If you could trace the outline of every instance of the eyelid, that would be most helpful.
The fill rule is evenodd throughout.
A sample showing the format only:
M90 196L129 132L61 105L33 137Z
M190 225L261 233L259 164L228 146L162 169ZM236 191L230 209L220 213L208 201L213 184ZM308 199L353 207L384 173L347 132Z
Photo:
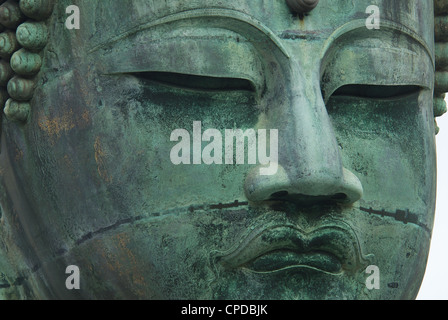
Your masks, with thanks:
M380 85L364 85L357 84L353 85L345 85L337 89L331 96L347 96L363 98L369 99L384 100L388 100L399 99L416 93L423 89L419 86L407 85L384 86Z
M230 91L235 90L250 91L255 92L255 85L247 79L219 77L209 77L167 72L140 72L131 74L141 79L155 82L174 87L186 89L206 91Z
M325 47L321 68L321 87L324 100L328 101L329 97L339 88L345 85L356 84L362 85L403 86L417 86L423 89L433 90L434 82L434 69L432 57L428 53L428 49L415 35L399 29L395 25L390 26L386 23L384 29L382 25L381 32L374 32L366 30L365 26L360 26L344 33L340 31L337 36L331 37L331 41Z
M149 41L153 35L140 33L134 37L125 39L102 53L99 57L102 68L104 74L123 74L149 72L170 73L175 73L203 77L218 78L243 79L252 83L256 91L262 93L265 83L261 59L251 44L240 35L227 30L215 30L196 28L192 28L180 35L178 30L174 30L157 41ZM214 36L206 36L209 34Z
M383 48L374 49L370 48L362 48L358 51L353 49L348 48L343 50L328 63L322 73L321 87L325 102L338 89L346 85L357 85L396 86L416 86L427 89L433 88L434 79L433 72L427 70L433 70L429 59L397 51L393 52L387 50ZM395 63L385 65L383 61L392 61Z

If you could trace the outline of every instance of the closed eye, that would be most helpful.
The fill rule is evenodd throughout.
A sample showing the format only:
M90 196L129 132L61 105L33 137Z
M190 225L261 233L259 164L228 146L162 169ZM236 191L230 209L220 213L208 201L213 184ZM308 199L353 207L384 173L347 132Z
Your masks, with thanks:
M202 76L178 73L166 72L141 72L132 74L140 79L154 82L165 85L189 90L212 91L233 91L238 90L255 92L255 86L251 81L239 78L234 78Z
M333 96L348 96L365 98L376 99L394 99L399 98L413 94L418 93L421 89L421 87L412 85L395 86L373 85L345 85L336 90L333 94Z

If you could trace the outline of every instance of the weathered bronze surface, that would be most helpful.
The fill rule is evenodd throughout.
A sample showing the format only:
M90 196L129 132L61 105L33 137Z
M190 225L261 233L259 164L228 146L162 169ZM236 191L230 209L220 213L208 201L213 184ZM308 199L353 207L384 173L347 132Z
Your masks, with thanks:
M0 0L0 99L5 111L1 124L0 178L0 298L9 299L415 299L425 271L434 218L436 187L435 117L447 112L443 94L448 90L447 1L415 0L225 0L100 0ZM224 147L226 130L254 130L259 143L263 129L271 132L267 153L279 151L274 174L262 175L264 164L235 160ZM170 155L178 142L171 137L175 131L191 134L191 162L174 164ZM73 265L80 267L81 289L66 289L66 267ZM74 5L80 9L79 29L66 27L67 7ZM379 288L371 288L366 284L369 265L379 269ZM371 4L379 8L379 28L371 28ZM204 150L213 145L223 147L221 164L215 147L207 156ZM273 130L278 130L278 142L273 138ZM200 137L195 140L200 123Z

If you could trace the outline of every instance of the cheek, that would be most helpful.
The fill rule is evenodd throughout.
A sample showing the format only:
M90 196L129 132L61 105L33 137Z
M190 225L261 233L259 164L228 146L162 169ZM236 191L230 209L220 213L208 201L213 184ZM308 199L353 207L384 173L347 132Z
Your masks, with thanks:
M170 156L173 149L180 141L170 141L173 131L181 129L189 133L190 138L183 141L187 145L193 161L193 148L197 146L203 150L210 142L194 143L193 123L201 120L201 134L208 129L215 129L223 134L222 145L224 149L224 133L226 129L240 128L244 130L255 127L261 113L257 107L251 92L205 92L177 89L151 82L143 81L124 76L105 80L100 85L102 91L97 98L96 111L92 120L95 124L94 134L95 156L99 172L105 184L120 193L119 197L126 202L126 207L134 210L145 202L147 207L137 209L156 211L193 205L232 203L236 200L244 199L243 185L246 174L253 166L247 164L234 166L222 164L186 164L174 165Z
M362 201L376 203L385 210L408 209L420 215L425 222L432 222L427 220L426 213L433 209L435 180L435 152L433 119L431 117L431 98L423 91L420 96L416 95L394 101L375 102L341 98L331 102L330 114L340 146L344 164L355 172L363 184L364 194Z
M376 103L347 98L331 99L329 106L329 112L341 150L344 165L355 173L362 183L364 190L363 198L355 205L352 212L347 214L346 219L357 229L361 246L366 254L371 254L371 263L378 266L381 272L381 289L377 293L384 297L413 298L423 276L429 247L431 227L433 222L435 199L435 175L436 171L434 135L434 122L432 114L432 96L426 92L422 92L418 95L401 101Z

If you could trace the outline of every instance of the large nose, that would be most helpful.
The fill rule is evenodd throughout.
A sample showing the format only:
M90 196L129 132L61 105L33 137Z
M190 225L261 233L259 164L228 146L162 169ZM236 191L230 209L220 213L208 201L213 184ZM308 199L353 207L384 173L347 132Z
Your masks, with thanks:
M276 92L278 104L269 106L266 111L267 123L271 129L278 129L278 167L276 173L272 175L263 175L259 167L255 167L249 173L245 181L245 190L248 200L257 202L278 199L282 199L307 203L313 203L330 200L335 202L354 203L362 197L363 189L360 180L349 170L343 167L339 146L321 94L318 74L312 75L302 75L299 65L295 64L290 67L289 74L284 80L281 91L278 87Z

